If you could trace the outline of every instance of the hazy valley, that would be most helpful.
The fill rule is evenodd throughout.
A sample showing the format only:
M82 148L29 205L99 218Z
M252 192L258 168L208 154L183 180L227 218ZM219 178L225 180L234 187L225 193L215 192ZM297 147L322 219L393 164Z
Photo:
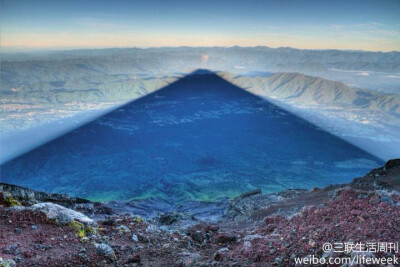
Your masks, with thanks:
M164 87L198 68L205 68L217 71L218 75L230 82L253 93L266 98L329 131L350 141L384 159L388 159L400 152L399 121L400 103L398 91L400 87L398 52L389 53L328 50L322 51L285 48L274 49L265 47L245 48L240 47L224 48L192 48L182 47L178 48L83 50L8 54L3 54L0 94L0 124L4 138L2 162L41 143L127 102L138 98ZM21 136L33 136L37 132L42 132L40 139L30 138L27 144L20 145L16 140ZM45 124L53 130L41 131Z

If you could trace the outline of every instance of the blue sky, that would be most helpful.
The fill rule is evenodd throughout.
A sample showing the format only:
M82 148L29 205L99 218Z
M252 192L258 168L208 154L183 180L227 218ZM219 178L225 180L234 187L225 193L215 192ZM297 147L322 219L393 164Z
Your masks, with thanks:
M306 49L355 49L379 51L400 51L400 0L358 1L311 1L244 1L207 1L171 1L135 1L95 1L1 0L1 43L3 47L48 48L122 47L179 46L183 45L194 46L253 46L262 45L274 47L287 46Z

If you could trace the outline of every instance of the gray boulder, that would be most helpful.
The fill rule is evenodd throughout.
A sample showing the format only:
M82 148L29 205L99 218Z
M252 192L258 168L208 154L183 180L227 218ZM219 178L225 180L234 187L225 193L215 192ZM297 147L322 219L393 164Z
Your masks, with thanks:
M94 220L91 219L82 213L72 210L56 204L52 203L39 203L32 206L31 209L36 210L38 210L46 214L47 218L56 220L61 224L70 224L76 221L83 223L87 225L91 225L95 224Z
M106 257L110 259L114 259L116 258L114 250L108 245L106 244L95 244L96 250L97 253Z

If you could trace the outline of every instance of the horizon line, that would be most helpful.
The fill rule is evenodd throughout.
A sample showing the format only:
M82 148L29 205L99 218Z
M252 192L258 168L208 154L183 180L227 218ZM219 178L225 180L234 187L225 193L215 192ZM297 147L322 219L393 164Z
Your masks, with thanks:
M169 48L173 49L186 48L251 48L285 49L299 50L306 51L331 51L354 52L359 52L382 53L399 53L400 50L392 50L388 51L376 50L349 49L327 48L314 49L306 48L298 48L289 46L285 46L273 47L264 45L246 46L233 45L231 46L189 46L184 45L180 46L121 46L99 47L95 46L91 47L90 46L86 47L42 47L20 46L0 46L0 53L11 54L15 53L38 52L63 52L67 51L90 50L96 50L119 49L139 49L143 50L152 49L158 49Z

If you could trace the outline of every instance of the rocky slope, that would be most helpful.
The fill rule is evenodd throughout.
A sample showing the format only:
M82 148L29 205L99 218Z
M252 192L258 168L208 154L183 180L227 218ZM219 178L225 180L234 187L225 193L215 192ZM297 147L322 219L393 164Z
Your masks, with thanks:
M363 177L358 178L349 184L331 186L310 191L292 190L274 194L264 194L257 190L245 194L223 204L225 212L217 221L211 222L205 217L201 219L190 215L190 208L184 213L171 212L159 214L150 218L142 218L123 208L115 203L95 203L62 195L52 195L1 183L0 192L0 266L86 266L295 266L294 258L315 255L319 257L346 256L355 258L357 253L336 253L322 250L323 243L344 242L397 242L400 238L400 159L388 161L384 167L373 170ZM382 253L365 253L366 257L400 257L400 252Z

